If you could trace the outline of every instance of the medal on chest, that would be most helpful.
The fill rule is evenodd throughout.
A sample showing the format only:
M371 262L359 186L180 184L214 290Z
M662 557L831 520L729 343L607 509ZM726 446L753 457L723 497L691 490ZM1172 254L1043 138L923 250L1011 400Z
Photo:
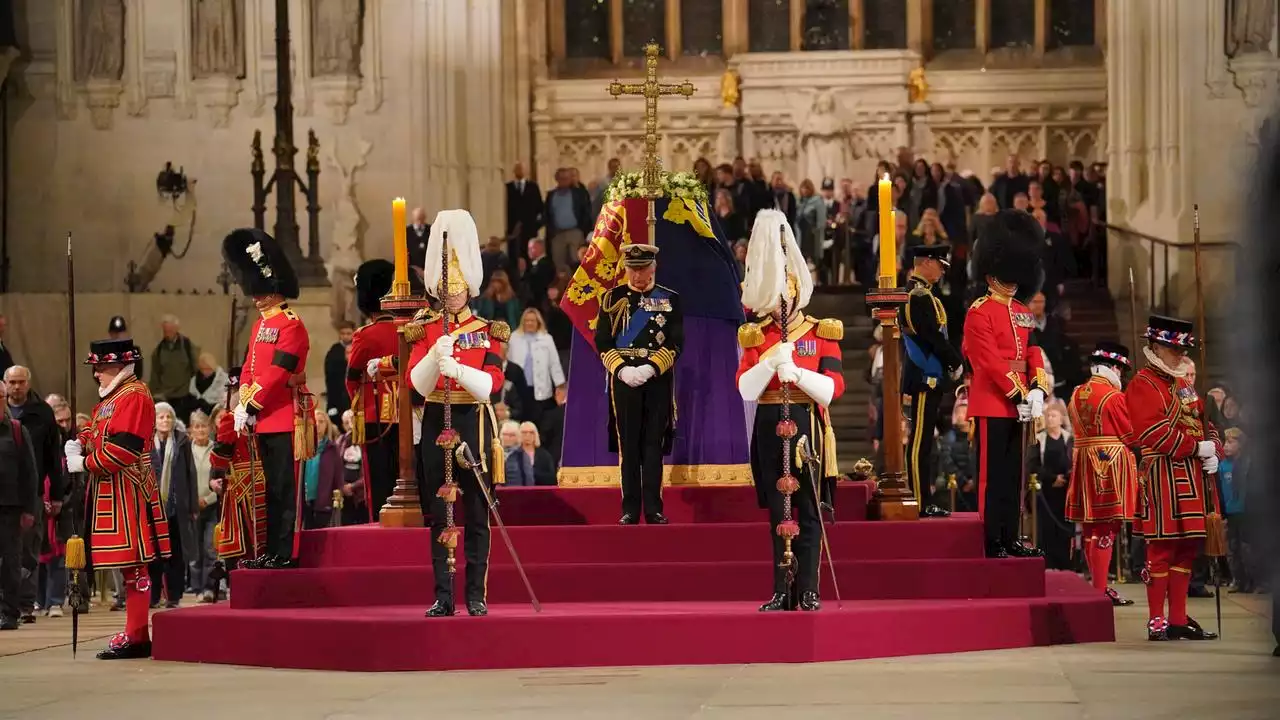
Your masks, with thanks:
M255 342L274 344L278 341L280 329L263 325L259 327L257 335L255 337Z
M475 331L477 332L462 333L455 336L454 347L460 350L466 350L478 348L489 348L490 344L488 335L486 331Z
M1033 314L1029 313L1018 312L1016 313L1011 313L1011 319L1015 327L1029 329L1035 327L1035 319Z
M640 302L640 306L642 310L653 312L670 312L672 308L671 303L669 298L663 298L643 297Z
M798 357L815 357L818 353L818 344L816 339L808 338L804 338L794 342L795 352Z

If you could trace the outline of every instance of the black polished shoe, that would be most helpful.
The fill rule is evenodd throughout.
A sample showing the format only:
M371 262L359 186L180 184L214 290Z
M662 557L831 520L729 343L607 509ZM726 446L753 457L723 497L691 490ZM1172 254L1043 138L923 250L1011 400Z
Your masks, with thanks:
M1179 625L1169 624L1167 630L1167 635L1170 640L1192 640L1196 641L1207 640L1214 640L1218 639L1218 634L1213 632L1204 630L1194 619L1187 617L1187 625Z
M1121 596L1114 588L1107 587L1104 592L1106 596L1111 600L1113 607L1128 606L1133 605L1134 601Z
M806 591L802 593L798 608L802 611L813 612L821 609L821 603L817 591Z
M655 525L667 525L669 522L665 515L661 513L654 513L645 515L645 520L646 524Z
M1169 638L1167 631L1170 625L1162 618L1158 617L1150 620L1148 624L1148 641L1167 641Z
M985 556L989 559L1004 559L1010 557L1003 544L996 542L987 542L985 549Z
M775 593L770 600L759 607L759 612L769 612L788 611L794 609L791 605L790 599L786 593Z
M244 560L238 563L238 568L247 569L261 569L264 563L273 557L269 555L264 555Z
M0 631L16 630L19 629L19 623L16 617L5 616L0 619Z
M1206 587L1193 587L1188 590L1188 597L1193 598L1206 599L1215 597L1214 592Z
M919 514L921 518L943 518L951 516L951 512L941 508L936 505L930 504L921 509Z
M36 617L33 611L26 611L21 614L20 620L21 624L35 624L36 620Z
M273 570L291 569L298 567L297 561L286 557L274 556L267 559L260 567L260 569Z
M152 650L152 642L131 642L122 635L116 635L109 643L108 647L96 655L97 659L104 660L137 659L151 658Z
M425 612L425 617L445 617L455 615L455 609L452 603L447 603L441 600L436 600L434 604Z
M1015 541L1005 544L1005 549L1008 556L1018 558L1040 558L1044 557L1044 551L1038 548L1028 546L1019 541Z
M467 603L467 611L470 616L486 616L488 612L487 605L483 600L472 600Z
M630 513L624 513L619 520L619 525L639 525L639 519L637 516Z

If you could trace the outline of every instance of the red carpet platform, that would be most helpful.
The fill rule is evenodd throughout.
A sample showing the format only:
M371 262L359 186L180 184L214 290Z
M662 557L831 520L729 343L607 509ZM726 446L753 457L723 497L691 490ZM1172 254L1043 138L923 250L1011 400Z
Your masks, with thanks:
M421 615L433 598L428 531L359 527L306 532L301 540L301 569L281 572L236 571L231 603L159 613L153 619L156 659L293 668L378 671L822 661L1114 640L1111 604L1073 574L1046 572L1040 560L988 560L982 557L982 528L975 515L910 523L865 521L867 485L841 485L838 523L827 526L845 605L837 608L825 563L822 571L823 612L760 614L754 609L770 593L769 534L750 487L668 489L665 498L671 526L617 527L618 491L607 489L512 488L503 491L501 511L545 610L535 615L495 527L488 584L491 615L427 620Z

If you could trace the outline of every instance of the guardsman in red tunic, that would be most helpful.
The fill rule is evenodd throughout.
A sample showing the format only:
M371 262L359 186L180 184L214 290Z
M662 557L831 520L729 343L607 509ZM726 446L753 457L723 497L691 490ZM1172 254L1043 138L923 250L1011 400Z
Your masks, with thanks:
M510 339L510 328L503 322L491 322L471 314L467 302L479 293L483 274L477 230L470 214L464 210L441 211L432 225L426 253L424 279L428 293L441 301L441 313L427 312L414 327L405 328L414 342L410 357L408 378L413 388L426 398L419 448L423 477L420 494L424 515L431 518L432 558L436 600L426 614L429 618L455 615L454 590L448 570L448 543L456 543L456 528L449 528L446 518L446 466L445 451L454 454L453 477L464 516L465 596L467 612L473 616L487 615L487 574L490 544L488 488L481 483L501 483L504 457L490 400L493 390L504 382L501 357L502 345ZM467 469L456 459L455 447L465 442L478 457L475 468ZM449 407L449 428L445 424L445 406Z
M377 259L364 262L357 271L355 281L358 307L369 319L369 323L356 330L350 346L346 387L349 395L353 399L354 425L353 437L362 450L366 497L370 521L376 521L384 504L393 493L399 467L398 399L399 373L397 369L399 346L398 331L394 316L381 310L381 298L390 292L394 277L394 265L386 260Z
M1122 387L1123 374L1131 367L1128 348L1117 343L1102 341L1090 355L1092 377L1073 392L1068 409L1074 436L1074 453L1067 493L1065 516L1067 521L1083 524L1084 552L1094 587L1108 597L1115 606L1132 605L1133 601L1124 598L1106 584L1114 545L1124 522L1134 517L1138 481L1136 461L1130 448L1134 441L1128 406Z
M298 281L280 245L271 236L257 229L236 230L224 239L223 254L244 292L252 297L260 315L252 330L241 376L240 403L233 413L235 431L248 434L256 464L261 466L266 482L266 510L267 532L265 554L240 564L243 568L280 569L296 567L297 533L300 529L299 464L315 453L314 397L307 390L304 377L310 340L305 326L286 301L299 295Z
M217 557L229 571L237 563L255 559L264 554L267 536L266 507L266 482L261 463L251 462L249 438L235 431L233 407L239 403L238 392L231 396L232 409L222 415L215 430L215 442L210 457L211 469L221 477L212 481L211 486L220 495L219 521L215 529L214 546ZM242 368L236 367L229 371L229 383L238 390Z
M843 393L842 350L843 324L837 320L813 318L802 313L812 294L812 280L802 254L784 215L774 209L759 212L750 238L742 302L758 319L739 328L739 343L743 350L736 378L740 394L747 402L757 402L751 441L752 474L760 505L768 508L773 541L773 597L759 608L764 612L791 610L815 611L821 608L818 587L822 529L817 485L835 462L834 439L824 413L832 401ZM788 585L789 570L783 566L787 533L793 536L795 584ZM790 434L790 475L786 473L783 434ZM800 457L802 444L817 460L811 464ZM789 502L794 518L785 522L785 503ZM789 394L789 404L784 404L784 382Z
M1185 354L1195 346L1192 323L1167 317L1151 316L1144 336L1149 343L1144 349L1147 364L1130 383L1125 394L1139 451L1140 491L1134 531L1146 538L1147 561L1144 570L1149 606L1149 640L1217 638L1217 634L1205 631L1185 613L1193 563L1206 536L1206 515L1219 461L1224 455L1217 431L1207 422L1203 403L1188 376L1193 366ZM1166 596L1169 614L1164 613Z
M1034 315L1020 299L1034 293L1042 280L1041 262L1042 230L1031 215L1014 209L998 213L974 249L974 264L978 275L986 279L989 292L972 304L966 316L962 353L972 368L968 412L972 422L979 491L979 512L983 516L987 557L1042 557L1042 551L1024 545L1019 538L1020 488L1025 447L1029 444L1030 424L1043 416L1045 397L1051 389L1040 348L1032 344L1031 332L1035 325Z
M95 407L90 425L65 446L68 472L89 473L87 550L90 570L120 569L124 578L126 597L126 631L113 637L98 659L146 658L151 656L149 629L150 580L146 566L154 559L170 557L168 525L151 462L151 453L155 431L155 405L149 390L134 374L134 362L142 355L130 339L94 341L85 364L92 365L101 400Z

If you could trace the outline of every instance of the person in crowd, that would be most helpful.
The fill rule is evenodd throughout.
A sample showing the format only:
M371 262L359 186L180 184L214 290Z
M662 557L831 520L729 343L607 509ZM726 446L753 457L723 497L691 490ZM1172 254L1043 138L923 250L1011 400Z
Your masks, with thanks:
M4 314L0 314L0 373L6 372L15 362L10 348L5 338L5 334L7 330L8 322L7 318Z
M355 323L344 319L337 325L338 341L333 344L326 353L324 360L324 368L326 403L327 414L334 419L340 418L342 412L351 407L352 397L347 386L348 360L349 352L356 329ZM380 307L375 310L380 313Z
M539 422L544 412L555 405L554 390L565 384L566 379L554 341L547 331L541 313L535 308L526 308L521 316L519 329L512 333L507 349L508 359L520 366L522 372L532 391L532 405L524 410L525 418L535 423Z
M206 351L199 354L197 361L197 372L190 382L189 393L195 400L195 409L205 414L206 418L212 413L214 407L220 404L225 404L227 392L227 377L226 372L218 363L213 354Z
M370 322L356 331L350 343L345 376L345 393L357 400L354 406L352 443L363 451L363 466L367 472L368 482L362 485L365 491L362 504L367 513L366 522L378 521L382 509L393 492L399 468L399 423L398 400L400 376L399 363L399 333L394 315L381 309L381 299L392 290L395 269L392 263L381 258L363 262L356 272L357 305ZM357 503L345 502L342 510L347 514L346 507Z
M883 436L883 379L884 369L883 346L883 329L877 323L872 332L872 343L868 349L870 360L866 375L866 380L871 390L868 402L868 427L873 449L879 451L879 443Z
M951 511L976 512L978 508L975 478L973 474L973 464L972 449L969 442L969 424L966 400L962 401L958 400L950 417L950 427L939 437L940 455L940 466L942 475L949 483L954 480L956 487L956 501Z
M547 330L551 335L560 358L561 366L567 376L570 370L572 340L575 332L572 322L560 307L563 294L561 286L553 285L547 289L546 307L544 314Z
M958 264L967 259L967 252L960 252L967 240L968 209L961 178L949 171L940 163L935 162L930 167L930 177L938 188L936 209L939 221L943 229L945 237L950 238L953 246L953 257Z
M407 238L409 264L420 278L423 272L423 260L431 227L427 222L427 214L423 207L417 207L412 210L411 217L411 223L406 230Z
M1255 530L1252 525L1246 502L1249 482L1247 458L1241 453L1247 438L1237 426L1224 430L1224 458L1220 463L1218 476L1222 494L1222 510L1227 523L1228 543L1228 557L1234 593L1254 593L1258 588L1254 541Z
M1053 313L1066 290L1066 281L1075 276L1076 272L1074 255L1066 239L1048 221L1048 216L1044 210L1036 210L1032 213L1044 231L1045 238L1043 262L1045 274L1042 290L1045 296L1047 312Z
M85 482L84 473L66 473L62 449L67 441L75 437L74 417L70 406L60 395L52 394L45 399L53 409L57 432L59 465L65 480L65 493L61 499L55 494L51 477L46 475L44 482L47 495L43 508L47 519L45 544L42 550L41 563L47 563L47 586L44 601L47 614L52 617L61 617L66 588L65 559L65 546L68 539L80 532L79 524L84 514L85 502ZM53 553L51 560L45 560L44 553Z
M1038 537L1036 544L1044 553L1046 568L1053 570L1071 570L1071 544L1074 538L1074 524L1069 524L1065 517L1068 482L1071 476L1073 451L1072 435L1064 426L1066 411L1060 400L1046 406L1044 414L1045 429L1036 434L1035 446L1030 449L1028 473L1038 476L1040 487L1036 500L1039 504L1035 531Z
M512 180L506 183L506 220L507 256L509 261L513 266L520 259L528 260L527 253L527 245L529 240L537 235L543 224L544 216L544 200L538 184L531 179L527 179L523 163L516 162L512 170Z
M215 528L219 517L218 497L211 487L213 439L210 418L202 411L195 411L187 427L196 480L196 502L199 509L196 520L196 548L187 554L191 557L191 573L190 584L200 595L199 602L210 603L216 599L216 582L210 578L216 558L214 547Z
M1027 305L1032 314L1034 325L1032 331L1036 345L1040 347L1047 364L1053 368L1052 380L1053 386L1047 394L1063 399L1069 399L1075 387L1085 380L1083 368L1081 362L1082 353L1077 344L1066 331L1066 320L1060 315L1051 315L1046 312L1046 301L1043 293L1039 292L1032 296Z
M473 301L473 311L480 317L493 321L502 321L513 327L519 326L522 305L513 288L506 272L497 269L490 278L487 286L480 296Z
M907 217L905 212L894 210L895 228L895 240L897 244L898 267L905 269L905 252L909 238L908 234ZM864 277L877 277L878 283L878 274L877 263L879 255L880 237L877 232L872 243L871 251L862 259L867 266L864 272ZM905 271L900 279L905 280Z
M341 492L343 485L343 464L338 443L339 433L337 427L329 421L326 414L318 410L315 412L316 424L316 448L311 457L304 461L302 470L305 514L304 525L306 529L327 528L331 525L335 491Z
M190 393L191 381L198 373L198 362L199 350L186 335L181 334L179 320L175 315L167 314L161 318L162 338L152 353L152 362L149 386L156 400L168 402L175 410L176 418L184 422L197 405L196 398Z
M797 203L795 227L797 238L809 266L814 270L821 266L825 248L826 232L826 206L822 199L816 192L813 181L806 179L801 181L799 188L799 199Z
M17 630L24 612L21 608L24 538L36 526L41 504L40 481L32 449L32 439L21 423L9 416L8 401L0 404L0 630ZM0 394L8 395L5 386L0 384Z
M747 235L745 220L745 216L736 210L733 199L732 190L725 188L719 188L713 193L714 203L714 212L725 238L732 244L745 239Z
M528 418L528 414L535 411L536 405L533 399L533 390L528 382L520 365L509 360L509 346L502 346L495 353L498 357L503 377L502 384L494 388L490 401L496 408L500 404L509 417L522 421Z
M1010 153L1007 157L1003 173L994 179L990 187L990 191L997 201L999 209L1006 209L1015 208L1015 197L1020 194L1025 196L1029 183L1029 178L1022 172L1018 155Z
M522 486L554 486L556 482L556 468L552 457L541 445L539 433L536 424L529 422L519 424L519 445L507 455L506 463L508 484ZM516 475L510 474L514 470Z
M609 396L609 451L620 455L622 494L621 525L636 525L642 514L647 524L667 524L662 497L663 457L670 451L674 428L674 367L684 344L683 311L678 293L656 283L657 246L642 244L626 244L620 248L627 280L602 296L596 321L595 344L607 373L607 392Z
M698 180L703 184L709 198L714 197L714 192L716 185L716 177L712 166L709 160L704 157L698 157L693 164L693 173Z
M917 159L912 163L911 174L905 196L905 209L907 213L909 227L916 227L920 222L926 209L937 209L939 189L931 174L928 162L923 159Z
M924 211L920 220L908 241L909 246L921 245L932 246L948 244L949 238L941 223L937 212L933 207Z
M509 459L507 467L510 468L509 460L511 452L517 448L520 443L519 430L520 422L514 420L506 419L500 421L499 439L504 451L505 456ZM508 484L513 484L511 480L512 475L508 473Z
M563 449L565 413L565 407L567 400L567 386L562 385L556 388L554 396L555 404L544 410L539 427L542 448L546 450L553 462L554 468L559 468Z
M796 227L797 213L797 203L795 195L791 190L790 186L782 172L777 171L772 174L769 186L770 190L768 205L764 206L782 212L793 229Z
M547 250L555 267L566 268L573 264L578 247L584 245L593 225L592 204L590 195L574 181L575 175L567 167L556 170L556 187L547 193L545 205ZM533 260L531 240L529 258ZM533 297L542 297L538 292Z
M548 289L554 285L557 274L556 267L550 258L546 257L546 247L544 241L539 238L529 240L528 254L530 259L523 271L521 278L523 297L527 298L530 305L537 307L544 303Z
M622 161L615 157L608 160L606 168L606 174L592 184L591 193L591 211L593 220L598 216L606 200L607 192L620 170Z
M745 163L745 175L741 180L745 186L744 191L748 198L748 225L752 227L756 216L760 210L774 208L774 192L769 181L766 177L761 163L756 157ZM741 203L734 206L741 208Z
M166 608L178 607L183 594L188 588L187 578L199 557L196 524L198 516L198 490L195 466L189 437L176 426L176 413L171 405L162 401L155 404L155 436L151 452L151 464L156 474L160 498L170 523L172 555L169 559L153 561L150 567L152 607L158 607L163 593L167 599Z
M745 239L734 242L733 252L738 271L738 277L744 276L745 272L748 244Z
M362 449L352 441L352 433L354 426L354 411L348 410L342 416L342 434L336 442L342 462L342 491L344 498L341 520L343 526L369 523L371 516L365 492L366 482L364 470Z

